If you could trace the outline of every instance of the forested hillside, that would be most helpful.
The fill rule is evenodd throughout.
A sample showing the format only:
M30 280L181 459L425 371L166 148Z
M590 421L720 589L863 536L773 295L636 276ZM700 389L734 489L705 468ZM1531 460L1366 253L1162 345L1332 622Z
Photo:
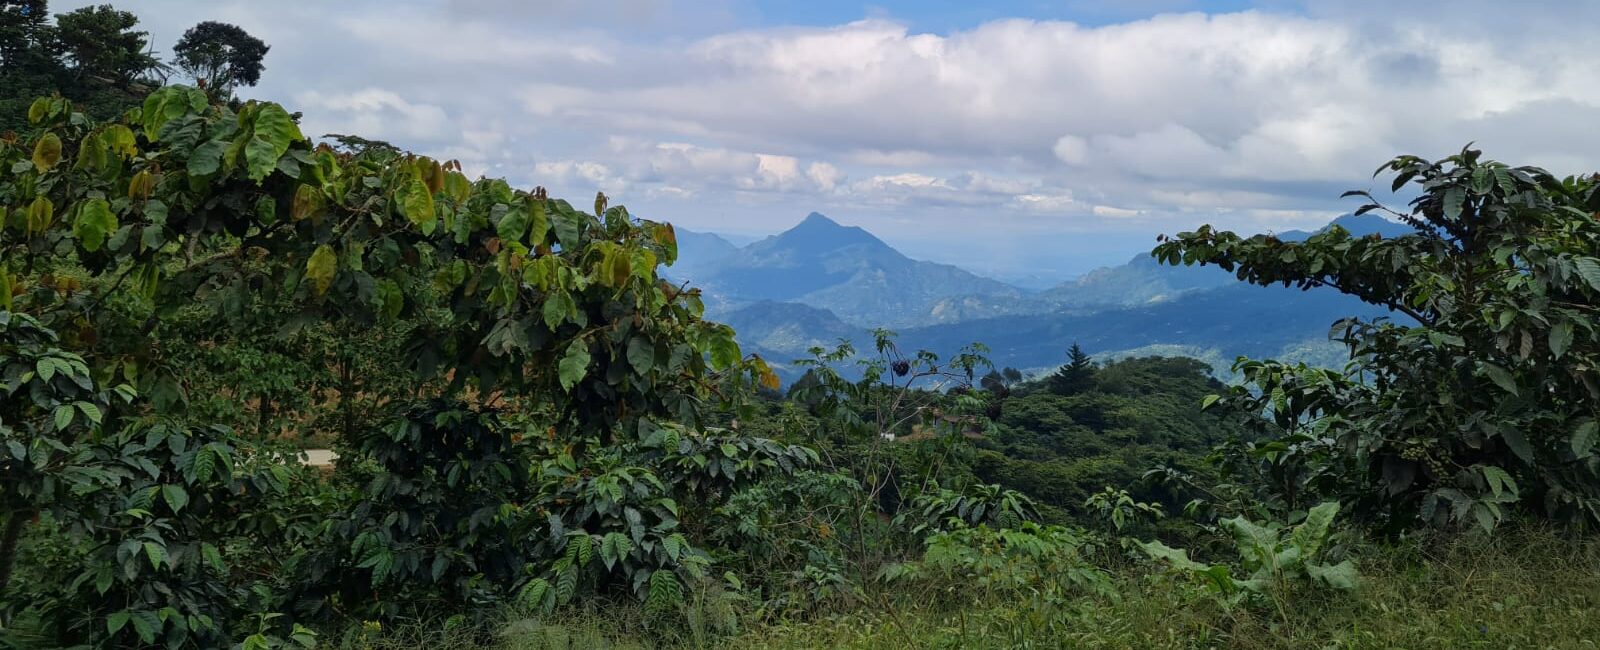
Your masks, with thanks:
M189 83L118 87L139 99L111 109L73 86L29 100L0 149L0 648L1115 647L1582 647L1599 636L1600 386L1600 176L1557 178L1541 168L1500 164L1469 148L1437 161L1401 155L1379 170L1410 203L1390 206L1362 191L1357 214L1389 214L1382 231L1247 236L1207 227L1162 238L1151 257L1162 266L1206 267L1239 283L1022 327L986 342L958 329L859 330L817 307L782 303L735 315L735 327L706 318L706 292L670 274L686 247L671 224L638 217L603 193L576 203L359 136L308 137L294 108L235 96L261 74L266 45L231 25L202 22L176 51ZM739 279L802 296L913 264L865 233L814 220L795 237L766 240L778 266L746 265ZM45 48L76 21L36 1L2 5L5 75L22 56L67 69L87 55ZM1134 347L1154 328L1196 345L1227 335L1251 345L1227 385L1195 358L1102 358L1095 350ZM1343 365L1267 360L1300 340L1253 324L1272 319L1333 330ZM144 50L131 15L117 20L104 43L123 59ZM1031 346L1052 351L1060 366L1032 377L1012 366ZM786 386L763 351L805 347ZM798 264L820 284L783 285L760 269ZM838 259L806 236L848 236L861 256ZM306 447L337 454L332 465L309 465Z

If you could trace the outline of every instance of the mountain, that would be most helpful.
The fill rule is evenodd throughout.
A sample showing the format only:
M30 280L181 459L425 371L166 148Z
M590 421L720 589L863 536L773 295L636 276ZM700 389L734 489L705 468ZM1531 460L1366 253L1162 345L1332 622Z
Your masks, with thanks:
M870 330L845 323L830 311L798 303L764 301L743 306L720 316L718 320L734 328L741 346L775 364L786 366L795 360L810 357L809 350L814 347L822 347L830 350L842 340L847 340L857 345L867 344L871 338Z
M1062 364L1066 349L1075 342L1094 355L1165 345L1210 352L1227 362L1240 355L1257 357L1278 355L1281 351L1327 340L1330 326L1342 318L1388 316L1388 311L1329 289L1302 290L1281 287L1262 287L1235 282L1226 286L1186 294L1145 305L1074 313L1070 312L1003 317L901 330L902 348L951 351L976 341L990 347L989 357L996 365L1038 370Z
M678 248L678 258L674 265L663 270L663 275L678 281L697 281L704 272L738 251L738 247L718 234L675 228Z
M680 231L680 265L670 270L669 277L689 279L704 289L709 318L732 325L746 351L764 356L790 382L804 370L792 364L817 346L830 348L843 338L861 347L870 344L872 327L897 328L902 349L926 349L947 355L974 341L987 345L995 365L1042 371L1058 365L1068 347L1076 342L1102 360L1132 355L1177 354L1202 358L1224 375L1235 356L1268 357L1334 365L1343 359L1343 349L1327 340L1330 325L1344 317L1382 317L1387 311L1329 289L1302 290L1246 285L1218 267L1165 266L1143 253L1121 266L1104 268L1035 295L952 266L912 260L861 228L843 226L815 212L792 229L739 248L714 235ZM1396 236L1412 232L1407 226L1370 215L1341 217L1332 223L1359 235ZM1275 235L1284 240L1303 240L1313 232L1289 231Z
M968 296L1023 297L1021 291L1004 283L981 277L953 266L910 259L862 228L844 226L818 213L812 213L795 227L747 246L708 265L696 281L715 302L734 309L743 304L766 301L797 302L830 311L845 321L864 327L903 327L942 321L935 309L949 300Z
M1232 275L1216 267L1172 266L1162 264L1147 253L1143 253L1121 266L1098 269L1083 276L1040 293L1037 297L1040 302L1051 307L1076 309L1139 305L1167 300L1192 291L1211 289L1237 284L1238 280ZM1356 236L1375 234L1385 237L1396 237L1414 232L1410 227L1374 215L1343 215L1317 232L1339 225ZM1314 233L1294 230L1276 234L1281 239L1288 241L1302 241Z

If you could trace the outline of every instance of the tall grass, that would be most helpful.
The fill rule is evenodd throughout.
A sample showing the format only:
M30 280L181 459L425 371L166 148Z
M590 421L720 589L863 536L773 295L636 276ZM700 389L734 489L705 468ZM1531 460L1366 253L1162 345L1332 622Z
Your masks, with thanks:
M683 625L649 624L636 608L623 605L564 612L549 618L512 617L490 638L473 644L457 637L394 633L365 639L368 648L448 648L493 647L517 650L585 648L737 648L741 649L860 648L1141 648L1164 649L1217 648L1267 649L1422 648L1600 648L1600 542L1545 530L1506 531L1494 537L1422 538L1357 550L1363 581L1357 592L1300 591L1277 596L1282 601L1265 606L1225 607L1197 586L1152 565L1138 564L1114 571L1115 593L1083 597L1063 604L1043 602L1026 593L987 593L964 599L965 584L943 585L941 598L927 592L890 594L852 609L801 621L766 621L752 609L741 633L719 636L686 633Z

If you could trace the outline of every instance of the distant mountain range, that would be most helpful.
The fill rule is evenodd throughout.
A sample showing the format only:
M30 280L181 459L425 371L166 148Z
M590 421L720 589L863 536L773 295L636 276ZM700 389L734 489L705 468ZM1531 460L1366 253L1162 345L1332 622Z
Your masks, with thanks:
M712 304L732 307L767 301L794 302L828 310L847 322L862 326L906 327L941 321L936 313L951 300L969 296L1020 298L1024 293L1019 289L948 265L912 260L860 227L845 227L819 213L811 213L798 225L782 233L730 251L697 233L690 235L695 247L705 249L714 259L691 264L687 270L670 270L669 275L692 281L710 296Z
M680 262L664 272L676 281L687 281L704 289L710 317L733 326L745 348L779 364L780 373L791 379L799 372L787 362L804 357L813 346L830 347L843 338L865 347L875 326L897 329L902 347L948 354L971 342L985 343L995 364L1043 372L1061 363L1065 349L1075 342L1101 357L1178 353L1204 358L1223 370L1237 356L1292 358L1330 364L1339 360L1337 347L1327 342L1328 326L1344 316L1382 316L1386 311L1331 290L1304 291L1246 285L1216 267L1165 266L1143 253L1121 266L1100 269L1042 292L1030 293L952 266L910 259L863 229L841 225L814 212L794 228L740 248L713 234L679 230ZM1334 222L1357 235L1397 236L1411 232L1406 226L1371 215L1342 217ZM1310 232L1292 231L1277 235L1290 241L1307 238Z

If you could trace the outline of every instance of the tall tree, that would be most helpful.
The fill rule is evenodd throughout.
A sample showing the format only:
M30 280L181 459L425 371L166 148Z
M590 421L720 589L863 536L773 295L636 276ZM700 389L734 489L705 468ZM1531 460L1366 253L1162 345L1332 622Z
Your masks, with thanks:
M54 44L53 28L48 21L48 0L0 0L0 63L6 72L17 71L19 67L54 59L52 48Z
M70 60L72 72L81 81L85 79L114 84L129 84L150 70L159 66L159 62L147 52L148 32L135 30L139 20L133 13L114 9L110 4L86 7L57 16L56 33L63 54Z
M1094 361L1075 341L1068 351L1068 362L1049 378L1048 385L1052 392L1063 395L1070 395L1080 393L1092 386L1096 368Z
M228 98L237 86L255 86L264 70L263 59L270 48L267 44L235 25L206 20L187 30L173 50L177 66L218 97Z

